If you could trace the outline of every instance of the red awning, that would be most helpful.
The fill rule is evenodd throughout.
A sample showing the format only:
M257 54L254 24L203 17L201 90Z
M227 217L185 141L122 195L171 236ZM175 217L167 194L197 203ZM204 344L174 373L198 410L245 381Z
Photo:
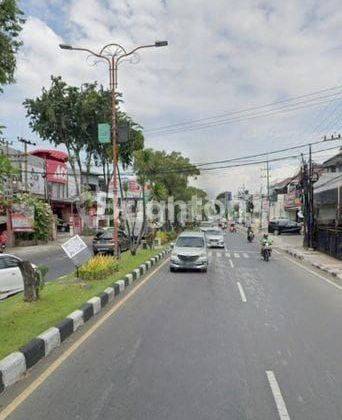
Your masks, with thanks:
M68 154L65 152L52 149L40 149L30 152L31 156L32 155L40 157L46 159L56 160L62 162L67 162L68 160Z

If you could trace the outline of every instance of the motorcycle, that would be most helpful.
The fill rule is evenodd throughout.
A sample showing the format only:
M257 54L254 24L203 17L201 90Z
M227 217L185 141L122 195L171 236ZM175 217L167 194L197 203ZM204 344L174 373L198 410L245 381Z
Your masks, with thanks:
M269 243L267 242L263 245L262 254L264 261L268 262L271 255L271 247Z
M252 242L254 238L254 234L253 232L249 232L247 236L247 239L250 244Z

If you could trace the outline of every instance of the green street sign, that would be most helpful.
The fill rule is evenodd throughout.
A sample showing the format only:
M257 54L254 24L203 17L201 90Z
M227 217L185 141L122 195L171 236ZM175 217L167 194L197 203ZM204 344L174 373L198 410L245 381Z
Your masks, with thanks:
M103 144L112 142L111 141L111 135L110 124L106 123L102 123L98 124L98 141Z

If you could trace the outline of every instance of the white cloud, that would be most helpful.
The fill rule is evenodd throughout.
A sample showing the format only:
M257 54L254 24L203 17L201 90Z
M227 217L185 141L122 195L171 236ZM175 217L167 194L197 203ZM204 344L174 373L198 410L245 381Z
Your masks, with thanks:
M107 73L105 67L88 67L83 54L57 50L60 41L96 48L108 42L115 41L129 47L159 39L169 39L169 48L142 51L138 64L123 63L119 73L119 89L124 93L125 109L146 127L156 127L161 125L270 102L283 97L302 94L341 83L342 11L338 0L326 2L289 0L285 1L247 0L184 1L136 0L72 0L68 2L55 0L45 3L46 17L42 17L43 4L38 5L31 0L32 11L40 10L40 18L29 15L23 34L24 47L19 54L17 84L9 87L0 99L0 115L7 125L12 136L23 126L24 113L20 104L25 97L39 94L41 87L49 83L50 74L60 74L70 83L78 84L95 79L107 84ZM320 107L304 112L279 115L214 129L181 133L171 136L146 136L149 145L160 148L181 150L194 161L218 160L303 142L306 138L321 135L325 130L340 129L339 108L332 103L325 114ZM200 177L195 183L205 186L214 193L237 188L240 183L259 185L258 170L250 168L239 168L220 176L216 173ZM60 6L64 24L60 29L50 23L52 10L56 10ZM279 171L280 176L293 168L285 164Z

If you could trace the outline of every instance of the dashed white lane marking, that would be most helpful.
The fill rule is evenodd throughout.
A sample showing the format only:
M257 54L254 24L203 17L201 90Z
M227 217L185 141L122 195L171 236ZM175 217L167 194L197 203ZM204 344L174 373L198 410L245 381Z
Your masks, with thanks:
M234 257L236 258L240 258L240 255L238 253L234 253Z
M240 283L241 282L237 282L237 284L240 294L242 302L245 303L247 302L246 296L242 286Z
M275 252L277 254L281 254L278 250L274 249L273 248L273 252Z
M274 371L266 371L266 374L272 391L273 395L277 408L279 416L281 420L290 420L290 416L289 415L283 398L277 381L273 372Z
M247 253L243 253L244 258L249 258L249 255Z
M231 253L227 252L225 253L226 257L230 258L230 254Z
M230 259L229 258L229 262L231 266L231 268L234 268L234 265L232 260Z

